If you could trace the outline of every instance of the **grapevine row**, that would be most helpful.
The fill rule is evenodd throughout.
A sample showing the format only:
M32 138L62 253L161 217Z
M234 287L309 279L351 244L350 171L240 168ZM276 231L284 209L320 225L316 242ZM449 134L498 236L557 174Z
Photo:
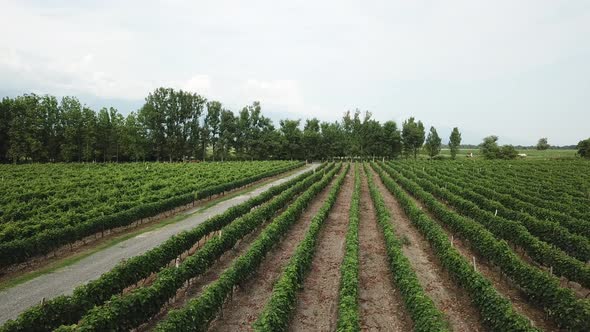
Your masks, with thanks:
M180 264L178 268L174 267L164 269L159 272L156 279L150 286L138 288L125 295L115 296L103 305L92 309L83 317L75 328L76 330L117 331L128 330L138 326L159 312L161 308L168 300L176 295L177 290L187 282L202 274L224 253L235 246L238 241L268 220L297 194L308 187L322 177L322 172L317 172L316 174L297 184L248 214L235 220L221 229L220 235L212 238L199 250Z
M377 216L377 220L385 239L386 248L390 270L392 274L394 283L399 290L404 301L405 307L412 319L414 324L414 331L421 331L425 332L436 331L448 331L450 330L442 312L437 309L432 300L428 296L420 284L418 278L407 257L403 254L402 245L396 236L390 213L379 190L376 186L372 175L367 164L364 164L364 169L366 174L372 202L375 207Z
M359 167L355 164L354 171L354 187L349 212L349 224L345 239L345 250L343 260L340 268L341 272L339 293L337 331L360 331L360 319L358 303L359 291L359 235L360 209L360 189L361 187Z
M499 294L487 278L476 272L473 268L452 245L441 226L436 223L417 206L410 197L392 178L396 172L381 163L383 169L373 162L371 165L378 174L386 187L396 198L400 203L410 220L429 242L435 254L457 282L466 290L479 311L485 325L494 331L538 331L530 325L530 321L516 312L509 301ZM397 180L408 190L405 181L396 175ZM415 194L421 189L413 187L409 191Z
M482 209L489 211L497 211L498 216L503 218L521 223L531 234L536 236L540 239L556 246L563 250L571 256L584 261L590 260L590 240L583 236L577 234L573 234L559 224L548 220L539 220L524 212L507 208L503 204L506 200L501 198L502 202L498 202L498 194L493 190L485 188L481 186L471 184L468 182L438 173L434 176L424 173L418 173L440 187L444 187L450 191L476 204Z
M232 207L220 214L210 218L193 229L175 235L157 247L152 249L141 255L133 257L119 264L99 278L76 288L71 296L59 296L40 305L35 306L22 313L16 320L7 322L0 330L5 331L50 331L61 325L70 324L79 320L85 312L96 305L100 305L106 301L112 296L120 293L126 288L136 283L165 266L172 260L184 253L209 234L219 230L241 216L249 213L251 209L264 203L286 190L309 177L315 172L321 171L327 164L323 164L314 171L309 171L279 185L275 186L239 205Z
M321 190L327 186L337 172L341 169L341 165L336 169L332 170L318 182L311 186L282 213L271 222L257 238L246 252L235 260L230 267L223 272L216 281L206 287L200 296L190 301L181 310L174 310L169 313L166 319L158 324L155 331L205 331L211 322L222 309L223 304L238 284L249 278L255 271L267 254L281 239L298 219L313 198L317 196Z
M406 169L400 171L411 180L414 181L427 191L438 198L443 199L460 213L471 218L480 224L496 236L510 242L523 248L532 259L548 267L552 267L555 273L566 277L570 280L578 282L586 287L590 286L590 266L572 257L532 235L528 231L522 224L497 216L490 212L483 210L476 204L470 201L464 199L446 189L437 186L429 181L436 181L431 177L424 174L422 179L418 177Z
M83 222L45 230L27 238L0 243L0 268L13 264L25 261L34 256L41 255L85 237L107 230L128 225L136 221L156 215L174 208L192 203L196 200L243 186L261 179L278 174L302 166L302 162L275 169L252 176L233 181L229 183L220 184L194 192L158 201L135 206L117 213L97 217Z
M578 300L572 291L559 286L559 280L524 262L513 252L506 242L497 240L492 233L479 223L451 211L431 194L427 192L412 180L408 179L389 166L381 164L384 169L392 176L408 191L423 202L428 209L442 222L454 231L460 234L468 240L473 249L483 257L499 267L510 278L533 300L551 316L560 327L575 331L586 331L590 329L590 302L586 300ZM497 313L502 312L498 308Z
M305 277L310 268L315 253L318 236L336 200L344 179L348 173L351 164L348 164L345 171L338 177L327 198L318 212L312 220L309 228L304 238L289 261L281 276L274 286L270 299L265 306L261 314L254 325L254 330L259 332L266 331L285 331L288 327L292 312L296 305L297 293L302 286Z

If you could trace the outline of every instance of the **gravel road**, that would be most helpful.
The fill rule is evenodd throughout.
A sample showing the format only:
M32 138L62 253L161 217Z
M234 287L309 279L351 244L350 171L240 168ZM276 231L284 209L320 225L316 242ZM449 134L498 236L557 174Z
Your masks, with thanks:
M14 319L22 312L31 306L40 302L44 296L47 300L63 294L71 294L76 287L95 279L112 268L120 261L143 253L161 244L173 235L196 226L213 216L222 213L231 207L239 204L263 192L272 186L282 183L308 170L317 168L320 164L310 164L288 176L263 185L250 192L239 195L194 214L181 221L163 227L159 229L143 233L110 247L95 253L71 265L41 276L0 292L0 324L10 319ZM184 214L191 214L200 208L196 207L195 209L183 211Z

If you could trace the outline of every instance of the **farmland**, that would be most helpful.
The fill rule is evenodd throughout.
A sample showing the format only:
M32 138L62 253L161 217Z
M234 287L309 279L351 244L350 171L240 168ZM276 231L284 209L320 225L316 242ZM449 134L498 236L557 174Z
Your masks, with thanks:
M302 171L170 238L154 248L123 261L90 282L79 285L72 292L49 299L24 311L17 319L6 322L1 331L87 331L126 330L187 331L370 330L415 331L587 331L590 327L590 163L579 159L495 161L478 160L432 161L420 159L413 161L323 163L313 170ZM15 174L11 181L32 181L4 201L16 206L27 188L41 187L43 177L56 176L63 183L88 180L89 176L119 170L111 180L96 184L95 193L131 188L132 178L147 187L156 183L169 184L152 196L139 195L140 202L157 202L227 183L250 181L301 166L295 162L247 162L214 164L51 165L43 176L31 177L27 166L4 166L3 172ZM205 179L183 182L208 168ZM37 200L25 210L45 211ZM131 176L133 172L143 174L144 182ZM114 178L127 184L117 186Z
M232 163L184 164L63 164L0 166L0 190L3 194L0 201L0 266L21 262L33 256L45 254L61 246L94 234L130 224L180 206L192 204L197 200L209 197L288 170L301 164L294 162L236 162Z

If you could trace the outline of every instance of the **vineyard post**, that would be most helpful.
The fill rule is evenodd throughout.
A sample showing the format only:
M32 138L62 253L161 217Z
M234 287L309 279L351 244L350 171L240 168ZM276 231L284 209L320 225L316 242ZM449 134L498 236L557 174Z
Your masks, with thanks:
M477 272L476 260L475 256L472 256L473 267L475 272Z

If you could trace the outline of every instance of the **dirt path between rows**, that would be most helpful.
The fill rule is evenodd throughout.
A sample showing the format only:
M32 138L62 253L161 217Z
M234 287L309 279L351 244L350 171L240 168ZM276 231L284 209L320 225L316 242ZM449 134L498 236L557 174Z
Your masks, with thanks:
M222 201L215 205L203 210L198 210L195 214L190 211L184 212L188 215L185 219L145 233L140 234L117 244L94 253L70 265L40 276L11 288L0 291L0 324L9 319L14 319L21 312L31 306L40 302L43 297L47 300L63 294L71 294L75 287L97 278L102 274L110 270L120 261L143 253L157 246L172 236L182 231L193 228L215 215L222 213L231 207L244 202L252 197L256 196L273 186L287 181L308 170L317 168L319 164L313 164L297 170L288 176L269 182L253 190Z
M428 242L412 224L404 212L400 204L384 185L377 174L371 170L376 180L375 182L383 196L385 202L390 210L396 233L404 244L403 253L409 260L413 269L416 273L420 283L429 297L433 300L435 304L445 315L454 331L467 331L472 332L485 330L481 322L481 317L464 290L455 282L451 279L449 275L440 264Z
M360 256L360 274L359 295L361 326L362 331L412 331L413 323L404 306L404 302L398 290L394 287L391 273L389 266L385 244L385 240L377 221L376 212L369 191L366 175L363 171L363 177L361 189L361 214L359 232Z
M154 317L148 322L139 327L136 331L153 331L159 322L165 318L170 310L182 308L191 300L201 295L205 288L210 284L219 278L220 275L232 264L235 259L246 252L250 246L265 228L269 224L266 223L241 239L234 248L229 250L220 257L207 271L194 281L193 281L189 287L179 293L172 304L165 305L160 313Z
M349 210L354 184L354 170L352 164L351 168L343 183L341 190L318 238L317 246L310 270L297 297L297 305L294 311L289 330L294 331L333 331L336 325L340 274L340 266L343 258L345 237L349 220Z
M497 291L511 302L516 311L522 315L530 319L533 325L545 331L559 331L559 329L553 321L547 317L542 309L529 302L525 294L513 283L506 277L504 277L500 269L481 257L469 247L467 240L463 240L460 236L455 235L426 208L420 201L416 199L406 191L406 192L412 199L429 217L440 225L450 239L453 239L454 246L465 259L471 262L474 256L476 259L476 264L478 271L489 280Z
M223 314L211 324L209 331L252 331L252 325L259 316L264 306L268 301L272 292L274 284L279 278L298 245L304 238L311 221L320 209L334 184L337 176L336 174L331 183L318 194L307 207L300 218L292 227L282 241L267 254L262 264L258 267L255 275L242 285L238 291L233 295L233 299L223 308Z

